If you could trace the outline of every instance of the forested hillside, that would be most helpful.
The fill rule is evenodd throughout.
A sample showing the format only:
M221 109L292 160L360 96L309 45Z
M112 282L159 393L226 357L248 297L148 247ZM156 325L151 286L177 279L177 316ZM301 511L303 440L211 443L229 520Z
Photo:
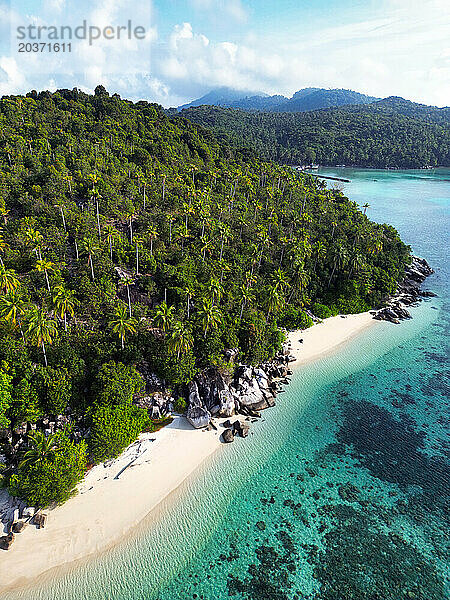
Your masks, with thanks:
M342 311L355 313L381 303L395 288L410 254L393 227L373 223L339 191L274 164L259 162L251 152L233 149L209 131L182 118L169 119L161 107L146 102L128 103L98 87L94 96L70 90L1 98L0 105L0 210L1 214L0 297L0 453L5 461L4 481L12 493L37 506L66 500L87 464L115 456L145 428L159 426L133 401L152 390L153 373L164 379L182 408L186 385L200 369L213 365L225 369L224 349L239 348L239 359L257 364L278 352L283 336L280 327L294 328L311 324L305 307L322 317ZM48 437L50 424L56 431Z
M419 168L427 166L450 166L450 109L439 109L407 102L401 99L390 98L385 100L362 106L355 106L301 113L246 112L237 110L205 106L182 111L182 116L212 129L218 134L229 136L239 145L253 148L264 159L289 164L306 164L317 162L322 165L340 165L383 168L393 167L404 168Z

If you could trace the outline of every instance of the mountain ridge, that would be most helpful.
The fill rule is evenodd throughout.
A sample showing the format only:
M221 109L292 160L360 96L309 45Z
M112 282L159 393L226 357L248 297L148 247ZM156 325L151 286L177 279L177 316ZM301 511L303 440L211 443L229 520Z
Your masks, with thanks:
M347 89L329 89L312 87L304 88L295 92L291 98L281 95L269 95L259 92L240 92L231 88L223 87L212 90L202 97L178 107L178 111L205 105L239 109L275 112L301 112L318 109L356 104L367 104L381 99Z

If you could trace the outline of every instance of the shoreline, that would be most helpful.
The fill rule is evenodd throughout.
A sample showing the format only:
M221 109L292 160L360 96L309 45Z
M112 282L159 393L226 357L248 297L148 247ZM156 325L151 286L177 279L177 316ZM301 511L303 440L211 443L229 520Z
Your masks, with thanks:
M45 529L39 530L31 524L21 533L16 535L15 543L9 551L0 551L0 594L29 584L45 573L95 555L117 544L136 526L198 469L205 460L225 445L219 440L223 429L207 431L194 429L183 416L176 416L173 422L158 432L144 434L117 459L94 467L78 486L79 493L63 505L47 512L48 522ZM299 330L289 333L290 352L296 359L289 367L294 368L329 355L375 322L370 312L353 315L330 317L306 330ZM217 419L219 424L228 419Z

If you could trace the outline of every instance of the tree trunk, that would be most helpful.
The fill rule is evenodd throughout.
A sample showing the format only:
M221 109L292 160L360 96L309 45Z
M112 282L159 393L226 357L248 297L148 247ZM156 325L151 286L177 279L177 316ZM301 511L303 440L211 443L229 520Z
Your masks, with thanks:
M45 345L43 341L42 342L42 347L44 358L45 365L47 368L48 364L46 352Z
M92 256L89 256L89 260L91 271L92 279L94 282L95 278L94 274L93 263Z
M101 238L101 234L99 216L99 211L98 200L96 200L96 210L97 222L99 241Z
M132 313L131 302L129 286L127 283L127 288L128 302L129 314L130 318L132 317Z
M62 206L60 206L61 215L62 217L63 227L65 232L67 231L66 226L65 218L64 216L64 212Z

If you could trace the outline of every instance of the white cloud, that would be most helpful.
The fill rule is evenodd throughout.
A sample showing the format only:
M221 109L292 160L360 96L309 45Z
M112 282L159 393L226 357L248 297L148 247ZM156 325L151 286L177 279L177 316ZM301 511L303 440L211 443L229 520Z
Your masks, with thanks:
M175 105L199 96L211 88L225 85L246 91L290 94L305 86L346 87L378 96L399 95L425 103L448 104L450 96L450 27L446 0L382 0L379 9L367 9L361 19L311 30L302 23L282 31L269 26L266 31L259 29L237 30L236 23L244 23L248 16L241 0L190 0L190 4L213 22L220 22L220 30L229 32L216 40L210 30L208 37L191 21L173 25L162 41L151 19L151 3L147 1L133 4L133 12L129 14L129 0L93 0L84 13L84 0L79 0L79 5L61 0L44 0L46 6L59 6L68 23L85 19L97 26L125 24L130 17L135 25L144 25L147 31L145 40L98 41L92 47L87 43L77 43L70 55L23 56L11 53L6 37L9 33L10 18L15 22L19 19L0 3L0 93L25 92L32 88L41 89L46 86L91 88L100 83L132 99L145 97L169 105ZM53 14L43 11L42 15L31 17L23 15L27 22L48 24Z
M4 56L0 58L0 96L14 94L18 93L18 90L21 90L25 82L25 77L19 68L14 58Z

